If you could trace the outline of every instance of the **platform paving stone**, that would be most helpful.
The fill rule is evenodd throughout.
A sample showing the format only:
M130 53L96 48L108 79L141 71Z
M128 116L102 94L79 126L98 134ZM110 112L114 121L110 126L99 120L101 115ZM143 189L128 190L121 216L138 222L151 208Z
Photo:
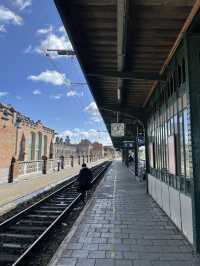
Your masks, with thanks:
M196 266L200 265L200 257L194 251L192 247L185 238L178 230L166 215L157 205L145 191L145 183L139 183L133 175L124 167L120 161L115 161L106 173L93 198L85 212L72 237L64 243L53 259L49 266L60 266L65 265L69 266L73 265L78 266Z

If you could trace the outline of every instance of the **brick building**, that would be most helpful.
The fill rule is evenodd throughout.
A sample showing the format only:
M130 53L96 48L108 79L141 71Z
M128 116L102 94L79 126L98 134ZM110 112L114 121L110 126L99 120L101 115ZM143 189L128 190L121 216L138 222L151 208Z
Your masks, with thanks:
M115 157L116 153L115 149L113 148L115 147L108 145L110 146L104 146L104 156L109 158L112 159Z
M77 152L79 156L88 156L92 154L93 152L93 147L92 143L88 140L86 139L84 139L80 141L81 142L77 144Z
M56 139L54 143L54 156L55 158L59 158L60 156L64 156L65 158L69 158L71 156L77 157L77 145L75 144L71 144L69 139L66 138L63 142L63 140L62 138L56 137Z
M63 138L57 137L56 138L54 144L54 157L56 158L60 158L58 157L63 156L66 158L72 156L75 158L83 158L84 155L85 159L88 157L88 159L92 156L94 156L97 160L97 158L101 158L104 156L104 152L103 145L97 142L91 143L89 140L85 139L81 140L78 144L71 144L68 136L64 141Z
M40 120L36 122L18 112L11 106L0 103L0 178L9 176L8 175L11 159L13 156L20 161L25 161L40 160L43 155L47 156L49 158L53 158L53 146L54 130L48 128L44 126Z
M93 149L92 147L93 154L94 154L98 157L96 158L100 158L104 157L104 149L103 145L97 142L94 142L92 145Z

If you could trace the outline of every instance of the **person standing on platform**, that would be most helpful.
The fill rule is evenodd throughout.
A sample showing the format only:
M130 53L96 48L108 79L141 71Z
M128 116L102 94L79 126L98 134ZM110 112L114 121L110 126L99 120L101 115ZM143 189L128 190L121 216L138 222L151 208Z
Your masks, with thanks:
M132 165L133 161L133 158L130 154L128 158L129 165Z
M80 170L79 175L77 180L78 182L78 186L77 191L81 193L82 195L81 194L81 198L83 202L84 203L85 203L86 191L90 189L91 187L91 182L93 177L92 172L87 166L84 162L82 165L82 169Z

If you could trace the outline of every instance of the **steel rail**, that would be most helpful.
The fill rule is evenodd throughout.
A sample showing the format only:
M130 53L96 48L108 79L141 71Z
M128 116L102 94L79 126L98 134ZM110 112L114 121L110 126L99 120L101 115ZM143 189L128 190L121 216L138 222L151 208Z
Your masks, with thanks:
M68 202L65 203L66 206L56 218L52 221L48 220L44 221L38 218L39 222L41 222L40 227L46 223L50 223L43 232L36 233L35 238L32 243L28 243L28 248L21 248L22 250L20 254L14 255L8 252L8 256L16 256L16 259L7 263L5 259L5 263L0 265L9 265L16 266L23 265L23 263L31 253L35 247L36 247L41 243L44 238L48 236L52 229L61 221L64 216L72 210L76 203L80 200L81 194L76 192L74 197L70 203ZM67 191L71 186L72 190L68 191L70 194L73 193L73 188L76 189L77 175L76 175L71 178L74 180L66 184L52 193L24 210L10 218L0 224L0 237L3 230L6 231L7 229L7 234L9 234L9 225L18 225L17 222L21 221L23 224L23 219L31 213L35 211L37 206L41 209L42 204L48 204L48 200L52 200L57 194L59 199L59 193L64 191L66 196L67 201ZM94 177L92 181L92 186L97 181L100 176L104 173L110 164L110 162L104 162L99 165L92 168L93 173ZM48 205L47 207L47 214L53 212L52 208L55 206L51 206L48 211ZM26 225L30 227L31 232L31 227L35 227L31 224ZM32 221L33 224L37 221ZM14 244L17 242L13 240ZM11 232L12 234L12 227ZM23 233L20 234L23 235ZM20 241L19 244L20 246Z

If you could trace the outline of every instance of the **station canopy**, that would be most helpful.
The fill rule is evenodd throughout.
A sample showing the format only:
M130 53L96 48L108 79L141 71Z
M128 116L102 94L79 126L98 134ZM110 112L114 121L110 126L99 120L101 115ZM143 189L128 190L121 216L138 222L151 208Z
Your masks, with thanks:
M181 40L183 34L188 28L199 7L199 1L189 0L74 0L70 1L58 0L54 0L73 46L86 79L109 132L111 123L117 122L117 115L119 122L125 123L126 129L126 135L123 137L112 137L113 144L119 147L124 140L132 140L137 135L142 137L143 131L143 123L145 120L145 107L157 83L161 81L162 74Z

